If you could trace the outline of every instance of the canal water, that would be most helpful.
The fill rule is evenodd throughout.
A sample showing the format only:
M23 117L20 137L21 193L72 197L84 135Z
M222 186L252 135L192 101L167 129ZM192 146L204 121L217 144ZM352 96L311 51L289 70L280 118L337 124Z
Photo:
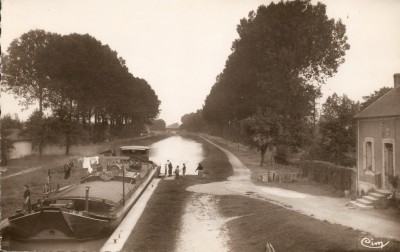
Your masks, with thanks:
M180 136L174 136L155 143L151 145L150 160L163 167L169 159L175 168L178 164L181 168L183 163L187 165L187 170L186 174L195 174L196 165L203 160L203 152L202 145L190 139L184 138ZM66 242L58 241L24 242L13 240L14 239L3 240L2 249L6 249L9 251L99 251L108 238L107 236L103 238L94 240L79 242Z

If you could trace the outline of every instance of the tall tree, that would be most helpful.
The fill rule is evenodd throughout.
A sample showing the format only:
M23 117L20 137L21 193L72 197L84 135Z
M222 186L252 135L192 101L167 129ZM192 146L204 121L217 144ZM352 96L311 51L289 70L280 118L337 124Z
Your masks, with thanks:
M39 114L43 116L43 110L49 106L49 87L52 80L51 80L48 72L44 70L44 64L47 62L43 55L50 43L60 35L47 32L43 30L32 30L13 40L4 57L3 69L2 91L13 93L19 100L20 105L22 105L26 108L31 105L35 104L39 104ZM39 140L39 154L41 157L42 151L42 142Z
M255 114L258 109L265 111L269 109L275 114L281 116L283 130L289 135L290 145L301 145L304 140L303 130L312 121L314 108L314 101L320 94L320 86L337 71L340 64L344 62L345 51L349 49L345 33L346 29L340 20L329 19L326 14L326 6L320 3L314 5L309 1L302 1L298 0L273 3L267 6L260 6L256 12L250 12L248 19L242 19L237 29L240 38L233 42L232 53L227 60L224 71L218 76L215 84L206 99L204 109L205 118L211 122L225 124L230 121L243 119Z
M43 108L48 106L49 90L50 78L48 72L44 71L43 66L45 60L42 56L42 54L46 49L51 41L60 36L59 35L41 30L31 30L20 37L12 41L3 59L2 76L3 74L2 86L2 90L6 92L10 92L23 100L19 100L20 104L26 107L36 103L39 105L39 112L43 113Z

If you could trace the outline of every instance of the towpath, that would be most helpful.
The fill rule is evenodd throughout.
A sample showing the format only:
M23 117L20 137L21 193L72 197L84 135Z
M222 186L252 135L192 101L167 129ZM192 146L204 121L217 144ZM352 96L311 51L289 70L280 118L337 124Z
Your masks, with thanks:
M195 185L186 189L189 191L214 195L241 195L253 198L263 199L268 201L313 217L320 220L325 220L335 224L339 224L369 233L376 236L400 240L400 221L386 216L380 215L373 211L354 209L347 207L348 199L327 197L323 196L315 196L284 189L258 186L253 183L250 178L250 170L234 155L226 149L205 138L202 138L222 150L227 156L234 170L234 174L227 181Z
M2 176L1 179L2 180L17 176L28 173L41 169L47 166L48 165L45 165L41 166L35 167L20 171L21 172L16 172L16 173L5 176Z

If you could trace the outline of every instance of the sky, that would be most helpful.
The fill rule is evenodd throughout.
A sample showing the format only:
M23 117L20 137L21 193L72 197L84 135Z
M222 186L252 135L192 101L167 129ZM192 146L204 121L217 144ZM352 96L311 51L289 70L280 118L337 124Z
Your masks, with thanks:
M42 29L64 35L72 33L89 34L118 52L119 56L125 59L130 72L137 77L144 78L156 92L161 103L159 118L165 120L168 125L179 121L182 115L201 109L217 75L223 70L226 59L230 55L232 42L238 37L236 28L242 18L246 17L251 10L256 10L261 4L268 5L270 0L112 0L2 0L2 29L1 44L2 50L6 51L12 40L32 29ZM336 75L328 80L322 88L323 96L318 103L323 103L327 97L335 92L340 95L345 94L354 100L362 100L362 96L367 95L385 86L393 87L393 73L400 73L400 0L327 0L322 2L326 4L328 17L342 20L347 28L348 43L352 46L345 56L345 63L341 65ZM22 111L18 104L18 100L11 95L2 93L1 98L2 114L17 113L22 120L26 120L35 107Z

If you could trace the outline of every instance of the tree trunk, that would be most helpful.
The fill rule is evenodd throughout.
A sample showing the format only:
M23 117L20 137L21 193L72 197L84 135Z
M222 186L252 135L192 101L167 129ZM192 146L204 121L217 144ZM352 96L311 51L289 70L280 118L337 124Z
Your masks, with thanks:
M267 149L267 146L265 145L264 145L260 146L261 161L260 164L261 168L263 166L265 154Z
M66 155L67 157L70 153L71 137L72 117L72 100L71 100L69 105L68 118L68 125L66 131Z
M39 111L41 122L42 124L43 112L43 94L42 87L39 92L40 92L39 103ZM43 148L43 137L42 135L39 141L39 147L38 145L39 153L39 158L43 157L42 156Z

